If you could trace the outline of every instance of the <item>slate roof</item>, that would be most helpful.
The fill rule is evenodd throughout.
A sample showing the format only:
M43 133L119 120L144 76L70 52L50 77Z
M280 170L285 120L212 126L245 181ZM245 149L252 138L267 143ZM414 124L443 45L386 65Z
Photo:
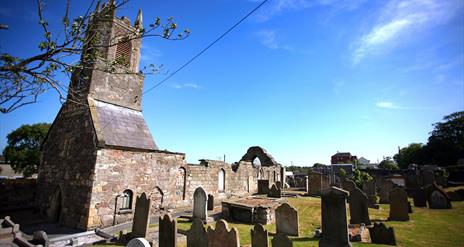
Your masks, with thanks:
M96 113L92 115L95 127L97 131L97 137L100 144L103 141L106 145L131 148L151 150L159 150L155 143L143 117L142 112L124 107L111 104L96 100L93 100L95 105Z

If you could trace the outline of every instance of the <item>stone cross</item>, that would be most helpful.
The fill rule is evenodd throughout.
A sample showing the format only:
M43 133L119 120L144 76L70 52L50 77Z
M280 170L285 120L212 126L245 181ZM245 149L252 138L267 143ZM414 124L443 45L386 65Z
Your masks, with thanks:
M391 221L408 221L409 219L409 214L408 216L409 208L408 203L407 192L403 189L398 187L390 191L390 211L389 218L387 218Z
M293 243L291 239L285 234L277 234L272 240L272 247L293 247Z
M208 239L206 231L203 225L203 221L201 219L197 218L193 218L193 221L190 230L189 229L186 235L187 235L187 247L208 247Z
M351 246L348 235L346 200L350 192L345 191L336 187L331 187L321 191L321 199L322 237L319 241L319 247L346 247Z
M276 186L276 184L273 184L269 190L268 197L276 198L280 198L282 197L282 193L281 189Z
M368 208L368 199L365 193L362 192L359 188L355 187L350 193L348 199L349 206L350 212L350 224L359 224L363 223L366 225L371 225L371 222L369 217Z
M292 236L298 236L299 234L299 227L298 214L297 210L287 203L283 203L283 204L276 208L275 210L276 224L276 228L277 234L286 234Z
M137 197L136 202L133 222L131 236L131 238L138 238L142 237L143 238L147 236L149 225L149 213L151 205L151 201L144 192L141 195Z
M208 194L207 205L207 210L213 210L214 208L214 196L210 194Z
M254 229L251 229L251 237L252 247L269 247L268 235L268 231L264 229L264 227L260 224L256 224L254 227Z
M126 246L129 247L151 247L149 243L146 239L142 238L135 238L131 240L130 240Z
M372 243L378 244L395 245L396 245L396 240L394 232L394 229L391 227L387 228L384 223L374 223L374 227L369 227L369 234L371 238Z
M208 241L209 246L233 247L238 247L240 246L239 241L239 237L238 232L236 228L232 228L230 231L228 228L227 222L224 220L219 220L216 224L215 229L214 229L210 226L209 226L207 231Z
M206 221L207 215L207 195L205 191L202 187L198 187L194 192L194 201L193 214L193 218L199 218L202 220Z
M159 247L176 247L177 245L177 224L176 220L172 218L170 214L163 214L165 215L159 217Z

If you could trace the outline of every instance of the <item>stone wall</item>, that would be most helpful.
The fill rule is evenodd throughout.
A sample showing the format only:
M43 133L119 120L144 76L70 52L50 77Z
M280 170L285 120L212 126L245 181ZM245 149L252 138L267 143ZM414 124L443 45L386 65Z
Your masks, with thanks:
M23 208L34 207L35 205L36 189L37 183L36 179L0 179L0 212L6 210L11 210Z

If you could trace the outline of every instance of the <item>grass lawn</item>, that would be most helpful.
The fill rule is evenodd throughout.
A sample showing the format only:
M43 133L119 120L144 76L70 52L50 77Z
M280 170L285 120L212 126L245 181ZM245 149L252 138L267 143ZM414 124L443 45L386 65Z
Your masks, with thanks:
M413 208L414 213L410 214L410 221L406 222L390 222L386 221L389 213L389 205L382 204L380 209L369 209L370 218L374 221L385 221L386 226L393 226L395 231L398 246L416 247L429 246L441 246L445 247L460 246L464 246L464 202L452 202L453 209L449 210L431 210L427 208ZM320 199L316 198L289 198L289 203L298 210L300 229L300 237L292 237L295 247L302 246L318 246L318 240L313 238L314 230L320 226L321 217L320 214ZM250 231L254 225L237 223L229 223L229 227L235 227L239 231L240 239L240 244L243 246L250 245L251 241ZM178 219L178 228L186 230L190 229L190 224L182 219ZM355 246L388 246L384 245L362 243L351 243ZM264 226L271 234L275 232L275 224Z

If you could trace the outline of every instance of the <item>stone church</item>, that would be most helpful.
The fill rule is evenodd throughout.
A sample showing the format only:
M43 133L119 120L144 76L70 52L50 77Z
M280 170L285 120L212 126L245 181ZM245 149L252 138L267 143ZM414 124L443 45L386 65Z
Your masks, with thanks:
M271 183L282 180L282 167L261 147L251 147L239 162L233 164L212 160L200 160L200 164L187 164L184 153L164 151L157 147L144 119L141 104L144 77L139 71L141 40L132 36L142 28L142 15L140 10L133 26L127 17L116 18L114 3L110 2L105 5L97 7L90 20L86 36L88 41L81 56L81 67L73 73L67 99L58 113L42 146L41 163L38 176L38 203L42 214L67 226L82 229L105 227L132 220L135 198L143 192L147 193L152 199L151 213L155 214L161 210L191 207L194 189L200 186L219 200L233 196L244 196L257 192L257 179L269 179ZM120 67L110 68L114 61L119 61ZM253 164L258 158L260 165Z

